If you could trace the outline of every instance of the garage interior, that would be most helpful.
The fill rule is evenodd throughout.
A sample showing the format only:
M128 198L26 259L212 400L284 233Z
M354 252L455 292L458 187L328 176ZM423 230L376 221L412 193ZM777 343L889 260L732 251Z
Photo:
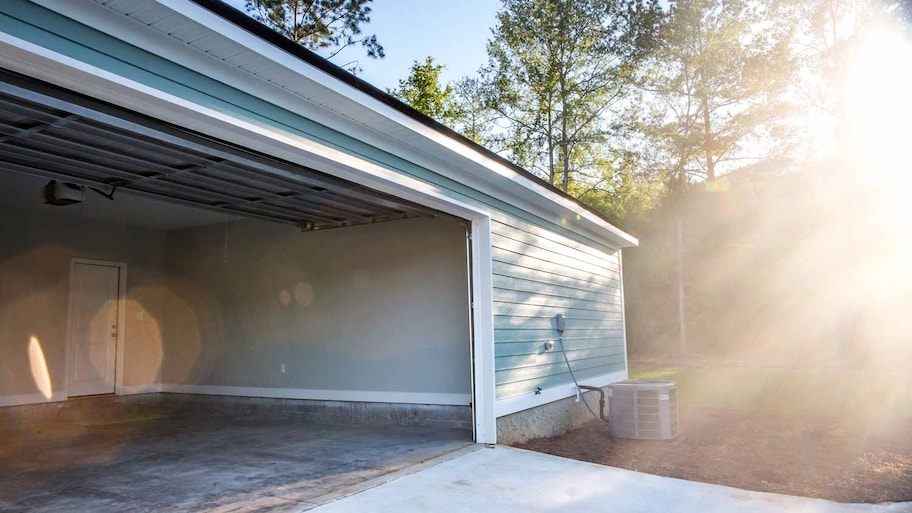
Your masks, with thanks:
M0 398L41 395L47 404L0 407L0 511L279 510L309 508L407 467L472 445L470 298L465 221L308 169L183 131L5 71L0 74L0 320Z

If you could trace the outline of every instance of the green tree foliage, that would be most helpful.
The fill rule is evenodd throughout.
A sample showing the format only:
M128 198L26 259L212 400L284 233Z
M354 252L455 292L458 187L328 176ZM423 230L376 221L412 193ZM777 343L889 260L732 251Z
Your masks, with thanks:
M793 109L784 96L795 69L790 46L790 24L769 0L679 0L671 2L659 32L659 45L638 74L639 102L630 113L634 146L643 159L640 163L674 187L696 180L712 181L720 174L757 161L787 157L790 135L787 122Z
M460 111L460 117L452 127L475 142L495 151L500 150L499 141L495 134L499 117L497 113L485 102L485 84L477 77L464 77L453 84L455 99Z
M397 89L388 91L393 95L402 100L421 112L442 123L449 125L453 125L462 119L462 110L456 101L454 87L450 84L442 85L440 81L440 74L446 66L434 64L434 59L429 56L423 62L415 61L411 67L407 78L400 80Z
M367 5L373 0L246 0L246 9L254 18L278 31L293 41L311 50L326 51L330 59L349 46L360 45L366 50L368 56L374 58L383 58L385 54L375 35L363 35L361 29L362 24L369 23L371 8ZM350 70L357 71L357 67Z
M587 163L584 178L571 182L568 192L599 212L619 220L642 215L659 205L666 192L665 184L649 175L648 171L638 167L636 159L619 151L614 151L608 156L589 155L586 159Z
M578 183L572 183L568 192L582 201L595 210L604 214L613 219L620 220L628 219L632 216L642 215L659 205L665 193L665 187L659 182L642 180L633 169L626 167L619 170L612 168L604 174L604 178L597 187L589 186Z
M502 116L503 128L500 132L503 147L514 161L541 175L551 183L569 192L573 181L582 178L583 168L592 165L592 148L605 144L610 134L608 113L624 97L632 70L651 42L650 32L658 7L657 1L637 0L505 0L488 46L489 64L483 71L486 86L488 106Z

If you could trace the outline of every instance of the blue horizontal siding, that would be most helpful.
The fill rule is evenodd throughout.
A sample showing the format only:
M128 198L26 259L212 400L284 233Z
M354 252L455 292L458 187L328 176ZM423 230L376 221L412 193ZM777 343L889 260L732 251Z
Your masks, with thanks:
M495 306L494 325L495 329L537 329L552 330L554 326L554 315L562 312L570 323L568 330L575 329L606 329L616 326L616 321L621 321L621 314L613 314L595 313L584 311L577 311L558 309L552 309L557 313L542 315L526 315L526 312L518 311L516 305L502 303Z
M505 398L528 394L534 394L538 388L545 389L567 384L571 382L571 378L568 373L564 372L543 377L527 380L516 381L500 385L497 387L498 398ZM581 384L585 384L587 379L595 378L603 375L609 372L617 372L622 371L626 368L624 362L619 362L611 365L603 365L593 368L574 368L574 374Z
M603 278L580 271L575 271L569 268L550 266L549 271L542 271L540 266L536 266L534 262L527 260L520 260L509 254L501 255L493 254L493 271L495 275L527 279L535 281L573 288L582 288L587 291L594 286L620 288L620 280L611 278Z
M557 336L553 329L495 329L495 340L499 343L533 342L539 344L540 348L544 342L557 342ZM576 338L581 339L615 339L620 340L623 335L622 330L614 324L609 327L605 327L574 329L567 329L564 334L565 341L572 341ZM603 325L609 325L610 321L606 321Z
M618 333L613 338L609 332L600 336L595 337L575 338L571 340L565 340L565 345L567 349L569 359L582 358L587 357L582 353L591 354L598 353L599 351L618 350L623 351L623 343ZM541 341L531 342L502 342L496 345L495 357L501 358L533 355L539 357L549 356L556 359L561 358L559 352L546 352ZM515 362L511 360L502 360L503 369L512 366Z
M569 383L571 379L560 349L558 335L555 329L554 316L561 312L567 318L563 343L574 374L581 380L626 369L624 345L620 266L617 254L538 230L519 219L502 216L493 224L495 361L497 393L499 399L533 392L537 389ZM551 350L545 349L548 342L555 344Z

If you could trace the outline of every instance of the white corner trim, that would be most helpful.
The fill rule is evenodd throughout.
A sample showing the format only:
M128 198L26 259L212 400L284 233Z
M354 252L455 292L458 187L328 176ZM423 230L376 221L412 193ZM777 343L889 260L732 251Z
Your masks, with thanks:
M117 395L133 395L162 392L162 384L146 384L144 385L137 385L121 386L117 391Z
M618 273L620 284L620 299L621 313L622 335L624 354L625 371L629 377L629 369L628 346L626 320L626 304L624 284L623 261L622 250L617 250L617 257L619 269Z
M161 384L160 392L170 393L271 398L320 400L335 401L368 402L468 406L471 402L471 394L437 393L423 393L384 391L368 391L280 388L202 385Z
M490 218L474 219L472 225L471 258L472 300L471 311L473 318L473 345L472 349L473 365L475 441L479 443L496 443L496 390L493 312L493 268L492 245L492 223Z
M498 400L496 404L496 416L500 417L539 406L573 396L578 392L573 382L542 390L540 394L528 393ZM627 369L581 380L581 385L602 387L628 379Z
M50 398L45 397L41 392L37 393L17 395L0 395L0 407L18 406L22 405L46 403L59 402L67 400L67 396L65 391L57 391L52 393Z

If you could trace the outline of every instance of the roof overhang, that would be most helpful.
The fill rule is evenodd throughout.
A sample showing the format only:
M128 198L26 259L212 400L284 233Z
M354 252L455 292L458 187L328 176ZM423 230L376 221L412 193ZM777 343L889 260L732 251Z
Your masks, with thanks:
M325 126L428 169L488 195L508 202L543 219L550 220L591 239L616 248L638 245L638 240L588 208L493 154L401 105L395 106L396 99L353 77L346 80L332 64L318 65L303 58L299 47L295 50L253 32L258 28L244 14L214 0L147 0L139 2L111 2L99 0L91 4L66 0L32 0L41 5L205 75L247 92L273 104L297 113Z

